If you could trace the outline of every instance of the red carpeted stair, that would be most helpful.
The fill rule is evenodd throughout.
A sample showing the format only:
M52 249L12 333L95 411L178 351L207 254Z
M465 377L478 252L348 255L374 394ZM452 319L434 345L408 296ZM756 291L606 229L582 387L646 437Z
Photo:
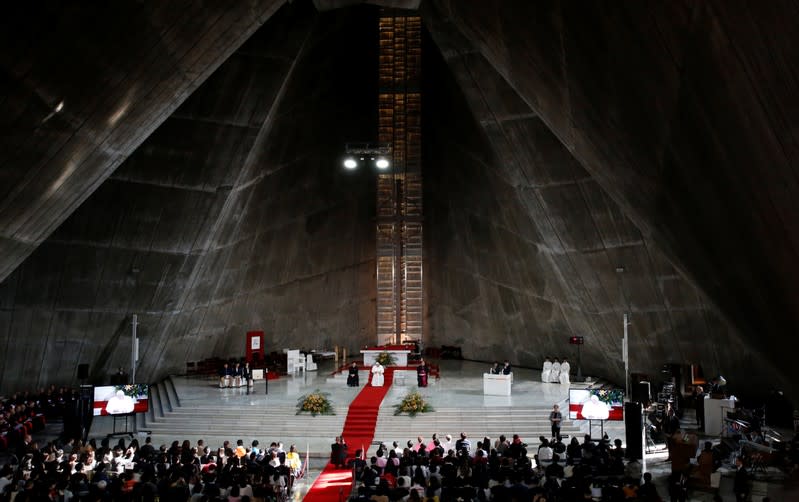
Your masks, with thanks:
M357 449L368 449L373 439L380 405L393 381L393 368L386 368L384 375L384 385L380 387L371 387L371 374L369 383L363 388L350 405L342 434L348 446L348 454L351 459ZM332 464L328 464L311 487L303 500L307 502L338 502L348 497L352 482L352 469L336 469Z

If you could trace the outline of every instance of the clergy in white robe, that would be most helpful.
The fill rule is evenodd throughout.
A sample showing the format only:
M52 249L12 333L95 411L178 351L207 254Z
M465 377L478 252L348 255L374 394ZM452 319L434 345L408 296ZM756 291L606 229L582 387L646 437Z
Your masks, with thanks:
M561 363L560 370L559 381L561 385L570 385L570 364L566 359Z
M541 377L541 381L545 383L549 383L552 367L552 363L548 356L546 357L542 368Z
M560 371L561 364L558 358L555 358L554 362L552 363L552 367L550 375L550 380L548 381L555 383L559 383L559 379Z
M372 376L372 380L371 385L375 387L382 387L384 384L384 367L380 363L376 361L371 369Z

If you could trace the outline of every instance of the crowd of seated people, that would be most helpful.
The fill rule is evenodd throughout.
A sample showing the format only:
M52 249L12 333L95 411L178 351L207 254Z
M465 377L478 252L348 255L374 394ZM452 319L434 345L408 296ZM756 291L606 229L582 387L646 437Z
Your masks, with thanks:
M228 362L224 362L218 371L219 377L219 388L241 387L246 385L249 390L253 385L253 372L249 362L240 362L236 360Z
M69 408L77 399L77 391L66 387L57 388L55 385L41 389L37 392L19 392L0 400L0 450L16 447L23 443L27 435L40 430L45 426L47 420L63 416L65 409Z
M616 439L612 445L607 437L595 442L587 435L581 443L576 437L566 444L556 438L550 439L542 437L537 451L530 452L526 443L516 434L511 439L501 436L494 441L487 437L473 444L463 433L461 437L454 445L448 437L427 442L420 438L405 447L382 445L370 460L362 459L360 450L352 462L357 485L350 501L453 501L510 500L542 502L546 501L609 500L660 500L649 475L641 484L641 464L637 461L625 462L621 440Z
M226 441L219 449L211 449L201 440L196 443L174 441L170 446L153 447L149 436L141 446L136 438L126 445L123 439L113 446L105 439L98 447L94 439L85 444L75 439L61 444L51 442L41 448L34 442L20 452L16 464L6 464L0 468L0 501L26 502L43 500L88 501L227 501L274 500L289 496L294 479L302 474L302 461L293 444L287 451L281 443L273 442L269 448L261 448L257 440L247 447L242 440L232 443Z

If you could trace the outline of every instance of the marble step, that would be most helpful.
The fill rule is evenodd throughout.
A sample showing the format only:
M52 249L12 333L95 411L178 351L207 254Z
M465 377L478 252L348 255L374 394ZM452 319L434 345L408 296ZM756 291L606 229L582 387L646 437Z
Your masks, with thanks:
M247 413L240 410L213 413L204 411L193 412L186 410L169 412L154 419L154 421L160 421L168 417L175 419L195 419L224 420L224 419L257 421L268 420L272 418L279 420L285 420L287 416L295 416L295 411L292 409L282 411L266 411ZM533 418L526 416L474 416L442 415L436 414L428 419L420 419L418 415L414 421L421 422L427 421L459 423L463 422L474 423L488 423L544 424L549 428L549 421L547 417ZM389 420L401 421L408 416L393 416L393 410L384 410L378 415L382 421L385 416ZM335 416L347 417L347 409L336 410ZM570 422L564 422L563 427L569 426Z
M348 406L335 406L336 415L326 416L295 415L296 408L293 404L267 405L261 404L186 401L180 399L180 387L169 378L152 386L150 412L141 416L140 428L151 430L156 437L163 439L205 438L211 445L226 439L243 438L248 445L254 438L263 441L278 437L286 444L311 445L312 455L326 456L331 439L342 432L348 410ZM433 413L420 414L413 418L406 415L393 416L393 407L398 398L385 400L380 409L375 434L376 440L404 442L420 434L426 437L432 432L449 433L456 437L464 430L474 442L484 436L495 438L502 434L509 437L517 432L532 449L538 447L538 436L548 437L550 433L548 417L551 408L549 404L539 406L513 407L502 406L476 409L438 408ZM582 435L578 426L565 422L562 431L565 435ZM346 373L331 378L346 383ZM367 371L361 371L361 382L366 381Z
M406 415L393 416L393 410L383 408L378 416L378 425L384 423L451 423L456 424L461 423L498 424L502 425L513 424L522 426L536 424L549 427L548 417L543 415L537 416L527 413L508 413L504 414L482 413L449 413L442 411L420 414L412 418ZM287 415L302 417L307 415L295 415L295 407L271 407L263 409L232 408L222 408L213 410L184 408L182 407L165 413L154 420L157 422L165 419L180 420L249 421L259 422L273 420L284 421ZM335 407L336 414L331 417L339 416L346 417L348 408ZM571 422L564 422L563 428L572 426ZM314 418L321 420L332 416L320 416Z
M413 418L406 415L394 416L392 410L382 409L378 419L378 427L391 426L407 427L416 424L450 425L455 427L467 424L478 425L492 429L513 427L549 429L548 417L543 415L535 416L528 413L491 414L483 413L473 413L473 414L437 412L426 414L420 414ZM264 424L274 421L281 422L286 420L286 416L294 415L295 411L294 407L272 407L265 409L254 409L240 408L231 413L231 408L222 408L215 410L179 408L154 419L156 423L167 420L221 423L235 422L233 423ZM342 421L346 416L347 408L336 408L336 414L331 417L340 417ZM332 416L319 416L314 419L317 423ZM578 428L569 422L565 422L563 428Z
M283 420L245 421L232 419L218 420L164 420L146 423L147 428L154 430L206 433L217 431L221 433L227 432L261 430L277 432L296 432L300 434L311 434L311 431L319 431L321 436L337 435L344 427L344 418L327 417L316 417L311 420ZM548 424L525 424L501 423L493 424L461 422L421 421L384 424L378 423L374 434L379 437L414 437L420 434L424 435L434 432L449 433L456 437L462 430L474 439L485 436L494 437L504 434L509 437L515 433L520 435L529 443L537 440L539 436L549 437L550 431ZM581 434L579 427L562 427L562 434L572 436Z
M548 419L550 410L541 408L533 408L515 407L467 410L455 408L442 408L436 407L433 414L440 416L452 415L463 416L503 417L512 416L523 416L533 419L543 418ZM226 404L205 404L201 405L189 404L174 408L170 411L177 413L183 412L192 413L225 413L230 411L232 406L236 406L237 411L257 413L264 412L269 413L276 411L296 410L294 405L249 405L238 403L234 405ZM381 412L393 412L394 404L383 403L380 408ZM335 409L348 409L348 406L334 406Z
M180 407L181 405L178 393L174 382L171 376L169 376L163 381L163 385L166 391L166 395L168 396L171 406L173 410Z
M162 403L162 409L165 413L173 411L177 407L173 405L173 404L166 386L165 381L160 381L156 386L158 392L159 398Z

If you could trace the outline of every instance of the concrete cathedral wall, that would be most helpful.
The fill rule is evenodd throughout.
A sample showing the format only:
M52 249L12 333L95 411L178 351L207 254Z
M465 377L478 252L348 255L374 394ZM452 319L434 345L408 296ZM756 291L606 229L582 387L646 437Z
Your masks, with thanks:
M736 384L753 388L781 387L799 397L790 379L796 343L790 335L799 323L799 296L793 293L797 280L798 198L796 146L789 110L796 110L795 71L797 33L783 13L796 10L789 1L753 5L718 1L691 3L503 2L433 0L422 7L427 26L440 19L447 57L462 55L469 73L480 77L479 58L504 79L512 90L563 144L591 177L637 226L647 250L652 248L674 266L663 267L660 257L650 258L664 302L674 306L652 317L639 337L647 348L652 343L650 333L685 332L674 340L685 357L701 343L702 364L726 374L735 374ZM629 299L653 305L652 275L622 256L629 280L640 284L629 292ZM668 329L663 317L681 309L681 304L690 309L692 304L710 312L702 318L680 313ZM780 376L752 379L749 368L771 368ZM589 236L574 215L563 221L565 227ZM514 146L527 143L530 131L521 135L508 134ZM579 277L565 272L566 280L575 284ZM704 292L694 300L693 288ZM488 107L495 114L505 110Z
M425 137L429 157L426 164L427 218L432 339L438 344L463 345L465 357L484 360L509 358L515 363L538 368L545 355L570 358L575 369L576 348L567 344L570 335L584 336L583 373L625 382L621 351L623 312L630 312L631 371L650 374L659 381L661 365L680 361L701 363L707 372L718 372L723 354L713 340L722 338L737 348L730 363L750 365L759 360L745 351L739 336L673 266L654 243L644 238L637 228L480 54L448 51L446 25L427 22L446 57L429 53L426 77L437 84L425 95L431 116Z
M155 379L185 369L185 363L211 356L242 356L246 330L265 330L268 351L291 347L325 348L350 344L352 349L371 342L366 333L374 333L374 231L372 227L374 180L369 172L346 176L339 169L344 142L365 137L375 129L374 99L351 87L347 78L374 80L374 65L350 56L375 45L374 10L354 16L340 11L318 15L311 7L300 5L282 10L244 45L119 168L72 216L25 261L0 287L0 346L5 347L0 384L4 391L55 382L75 382L76 363L89 363L93 381L103 381L117 366L129 367L130 315L138 313L141 344L140 380ZM363 125L363 116L374 116L374 123Z
M793 163L795 144L786 110L797 110L792 74L797 32L777 5L728 9L725 2L641 4L459 0L430 0L421 9L425 26L424 143L427 345L461 345L467 357L538 366L545 355L574 357L567 336L585 335L583 372L622 381L622 313L631 312L631 370L656 375L663 363L701 363L707 375L724 373L733 389L793 388L790 381L797 314L797 178ZM7 107L13 122L35 132L10 137L20 155L2 164L10 195L39 189L37 197L7 197L3 220L30 238L9 241L14 248L0 260L0 271L12 271L0 284L0 392L50 383L75 383L77 363L90 363L94 382L129 362L130 315L140 314L141 380L154 380L205 357L240 355L247 329L264 329L268 348L347 346L351 351L374 340L374 172L343 173L339 166L344 143L374 139L376 128L376 7L316 11L309 0L283 4L263 1L258 10L223 18L230 30L245 32L270 19L214 71L219 54L187 71L193 79L171 92L137 95L148 71L146 56L120 78L143 106L132 118L122 114L117 128L129 127L147 140L107 145L113 159L71 176L61 163L28 156L54 131L96 148L94 132L125 100L86 97L106 80L77 73L70 82L82 90L83 108L104 112L91 120L76 111L42 126L38 107L28 107L28 93L47 97L62 73L42 74L37 82L14 80L26 59L11 48L0 49L0 64L12 76ZM202 9L197 20L207 29L218 13ZM96 14L113 26L124 8ZM169 13L143 10L136 26ZM81 54L80 44L64 48L64 54ZM195 47L188 30L179 44ZM86 37L108 40L105 30Z

